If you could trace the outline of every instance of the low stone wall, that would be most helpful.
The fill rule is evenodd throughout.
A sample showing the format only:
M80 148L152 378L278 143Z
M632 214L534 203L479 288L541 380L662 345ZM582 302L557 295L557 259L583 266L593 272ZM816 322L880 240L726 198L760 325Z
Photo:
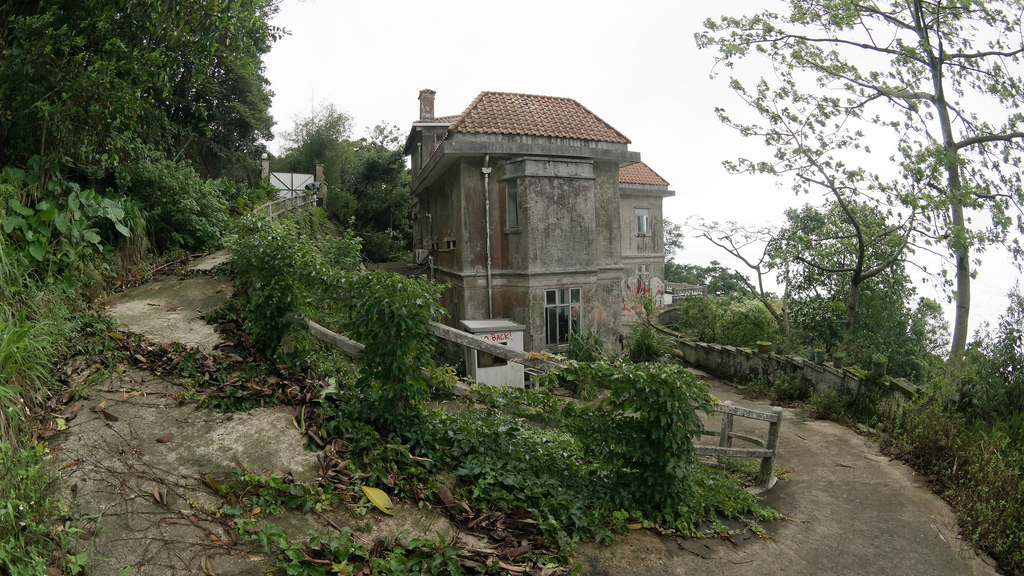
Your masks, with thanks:
M866 385L874 390L891 393L908 398L916 394L917 388L909 381L884 377L878 380L860 377L860 372L849 368L837 369L832 366L814 363L803 357L770 353L763 354L743 348L678 339L676 346L683 359L688 363L719 378L739 382L759 381L772 384L782 375L798 385L805 396L825 390L834 390L842 396L855 395Z

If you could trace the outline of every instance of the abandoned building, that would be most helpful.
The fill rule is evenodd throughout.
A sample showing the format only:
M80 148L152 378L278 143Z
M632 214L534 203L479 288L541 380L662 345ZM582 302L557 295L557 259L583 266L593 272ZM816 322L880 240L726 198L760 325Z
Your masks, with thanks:
M419 95L420 113L406 141L405 154L411 157L415 256L419 261L429 263L435 280L449 285L443 297L449 324L478 333L483 327L478 321L503 319L502 331L521 332L522 345L529 351L564 351L572 332L596 329L612 340L630 320L636 293L656 293L663 288L664 251L662 200L673 195L666 181L641 162L629 139L574 99L483 91L459 116L434 116L434 90L422 90Z

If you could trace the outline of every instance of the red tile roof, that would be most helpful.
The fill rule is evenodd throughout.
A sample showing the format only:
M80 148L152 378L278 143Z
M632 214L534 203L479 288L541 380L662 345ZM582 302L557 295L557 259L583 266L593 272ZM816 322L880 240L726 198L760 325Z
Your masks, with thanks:
M650 185L667 186L670 184L643 162L638 163L623 167L619 169L619 183Z
M413 124L425 123L450 124L460 117L458 115L447 116L437 117L432 120L415 120Z
M450 126L451 132L505 134L556 137L629 144L628 138L573 99L512 93L482 92Z

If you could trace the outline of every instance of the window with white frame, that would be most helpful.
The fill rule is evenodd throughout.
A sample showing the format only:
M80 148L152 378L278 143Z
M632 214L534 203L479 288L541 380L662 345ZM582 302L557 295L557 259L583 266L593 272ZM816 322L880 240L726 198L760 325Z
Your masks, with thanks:
M518 184L516 180L509 180L506 184L506 220L507 228L512 229L518 229L520 225L519 199L518 192Z
M547 290L545 296L545 314L546 344L551 345L563 345L568 344L570 334L580 331L581 321L581 288L564 288L560 289Z
M649 208L635 208L636 222L636 232L637 236L647 236L651 235L651 216Z

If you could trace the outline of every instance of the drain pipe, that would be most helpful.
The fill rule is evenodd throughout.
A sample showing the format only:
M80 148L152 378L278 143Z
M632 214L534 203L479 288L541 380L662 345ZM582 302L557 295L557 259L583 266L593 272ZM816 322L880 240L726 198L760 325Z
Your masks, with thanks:
M485 161L482 170L484 186L483 189L485 204L486 247L487 292L488 298L488 319L493 318L493 297L492 274L491 233L490 213L489 202L489 176L491 169L489 166L489 154L485 154Z

